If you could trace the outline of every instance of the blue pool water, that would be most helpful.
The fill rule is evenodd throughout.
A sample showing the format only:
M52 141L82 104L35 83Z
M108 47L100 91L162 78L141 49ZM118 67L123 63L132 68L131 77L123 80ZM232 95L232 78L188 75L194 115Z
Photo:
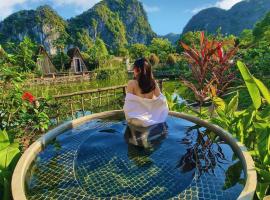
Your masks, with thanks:
M157 125L146 129L128 126L122 116L118 118L91 121L64 133L59 136L39 154L29 173L29 178L27 182L27 194L29 199L157 199L237 199L244 186L244 175L241 163L235 155L229 145L222 141L214 134L204 128L198 127L187 121L173 117L169 117L166 123Z

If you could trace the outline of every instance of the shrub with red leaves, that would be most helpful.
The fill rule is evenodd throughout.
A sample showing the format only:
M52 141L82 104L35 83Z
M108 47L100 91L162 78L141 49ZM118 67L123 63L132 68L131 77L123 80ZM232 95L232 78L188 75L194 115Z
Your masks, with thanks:
M199 48L191 47L182 42L180 42L184 50L184 55L189 63L192 75L195 80L191 82L182 77L181 78L182 83L191 89L194 93L196 99L202 104L206 99L211 91L215 88L216 95L222 95L235 78L235 75L230 69L233 64L231 61L233 57L236 53L239 48L234 45L234 41L229 40L227 41L218 41L214 39L209 40L205 35L204 32L201 32ZM233 46L225 52L223 47L227 45L227 46Z

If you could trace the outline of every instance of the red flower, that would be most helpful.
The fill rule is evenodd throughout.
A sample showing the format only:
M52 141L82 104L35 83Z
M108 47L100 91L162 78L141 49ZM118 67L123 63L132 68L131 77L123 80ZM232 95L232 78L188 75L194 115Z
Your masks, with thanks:
M35 101L35 97L29 92L25 92L22 96L22 99L31 102L29 103L33 103Z

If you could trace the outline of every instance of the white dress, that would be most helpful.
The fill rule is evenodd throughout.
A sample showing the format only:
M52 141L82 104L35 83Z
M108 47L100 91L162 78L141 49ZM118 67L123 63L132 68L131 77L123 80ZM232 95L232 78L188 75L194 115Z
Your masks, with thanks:
M127 122L131 124L137 126L146 127L153 126L151 125L162 123L166 121L168 114L169 111L167 102L166 97L162 94L154 99L150 99L144 98L134 95L130 93L127 93L125 100L124 109L124 111Z

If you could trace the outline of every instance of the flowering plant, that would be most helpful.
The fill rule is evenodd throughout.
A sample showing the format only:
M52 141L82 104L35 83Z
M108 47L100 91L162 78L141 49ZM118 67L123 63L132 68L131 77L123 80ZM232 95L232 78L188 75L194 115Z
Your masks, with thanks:
M24 94L23 92L22 99L22 100L29 101L31 103L33 103L35 101L35 97L29 92L25 92Z

